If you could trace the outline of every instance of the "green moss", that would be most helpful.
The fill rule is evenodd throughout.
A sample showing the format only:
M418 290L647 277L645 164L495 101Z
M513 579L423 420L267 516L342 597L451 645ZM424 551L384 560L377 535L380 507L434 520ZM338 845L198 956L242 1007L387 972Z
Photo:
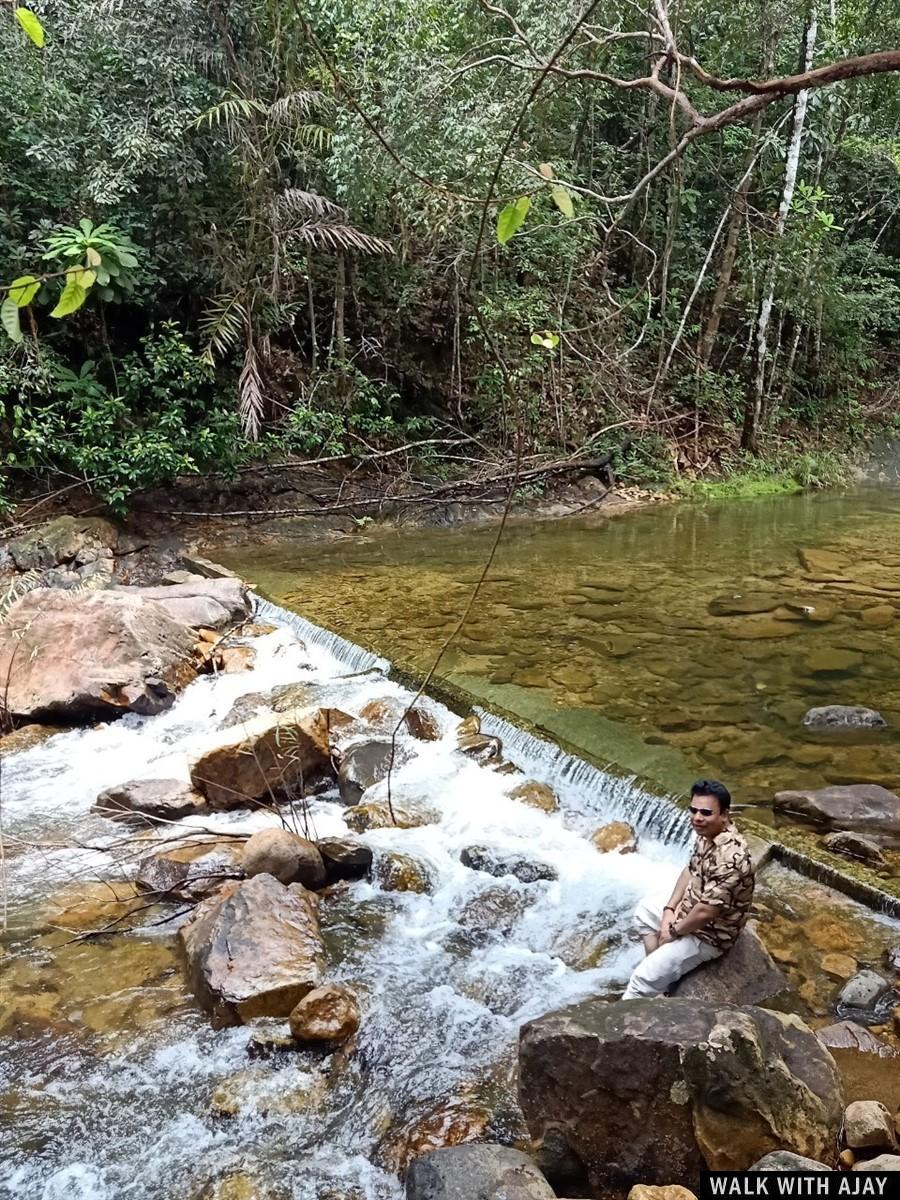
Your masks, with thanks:
M788 473L775 473L762 475L738 474L720 480L700 481L679 481L674 490L687 499L694 500L745 499L772 495L797 493L804 490L804 486Z

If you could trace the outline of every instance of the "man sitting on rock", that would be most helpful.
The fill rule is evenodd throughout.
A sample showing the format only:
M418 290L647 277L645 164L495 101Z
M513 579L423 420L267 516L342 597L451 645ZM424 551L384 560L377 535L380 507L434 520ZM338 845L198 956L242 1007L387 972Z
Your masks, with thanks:
M646 956L631 976L622 999L659 998L688 972L730 950L746 921L754 890L754 872L748 845L730 821L731 795L721 782L700 780L691 787L691 825L698 836L688 866L682 871L668 900L644 898L635 912L635 922L643 940Z

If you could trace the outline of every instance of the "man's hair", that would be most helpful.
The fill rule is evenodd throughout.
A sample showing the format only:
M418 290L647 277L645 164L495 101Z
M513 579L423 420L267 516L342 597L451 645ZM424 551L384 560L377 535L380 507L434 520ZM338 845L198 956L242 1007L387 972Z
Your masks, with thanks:
M691 798L698 796L713 796L718 800L721 812L729 811L731 806L731 796L729 791L723 783L713 780L698 780L692 786L690 792Z

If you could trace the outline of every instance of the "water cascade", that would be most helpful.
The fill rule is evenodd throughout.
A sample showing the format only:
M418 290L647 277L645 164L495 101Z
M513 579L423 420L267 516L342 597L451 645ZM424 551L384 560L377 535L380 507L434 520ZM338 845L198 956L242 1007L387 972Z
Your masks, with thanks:
M197 678L168 712L61 734L4 762L3 793L10 912L0 1026L19 1035L0 1038L0 1112L6 1129L0 1173L0 1195L23 1200L193 1200L222 1171L247 1170L277 1197L317 1200L331 1188L364 1200L394 1200L403 1194L396 1172L412 1144L446 1121L474 1122L497 1138L516 1135L511 1069L520 1024L546 1011L620 987L640 953L627 931L630 912L643 891L668 886L684 859L684 821L678 809L485 713L483 726L503 739L505 755L527 775L549 783L560 797L560 811L545 814L508 795L523 778L479 765L457 752L455 714L426 698L443 736L429 743L402 736L413 754L391 781L394 802L428 799L439 821L411 829L377 829L362 835L375 852L375 874L320 904L331 979L349 982L360 998L363 1018L355 1053L324 1058L296 1051L261 1063L252 1056L258 1031L246 1026L214 1032L183 986L173 935L185 912L154 906L138 929L112 937L84 940L53 912L56 899L85 881L134 876L138 853L154 845L90 811L98 790L132 778L187 778L190 760L222 739L220 723L239 696L307 679L323 700L353 714L375 698L409 699L409 692L384 675L385 661L263 600L255 614L278 628L251 640L257 656L250 672ZM461 864L460 851L474 843L539 858L558 876L531 885L474 871ZM587 837L597 825L617 817L633 821L641 835L638 853L601 855ZM422 893L383 890L377 868L384 856L399 852L414 859L428 882ZM234 833L274 823L272 814L239 811L189 818L154 837L172 836L192 825ZM343 808L332 791L310 800L308 818L319 837L344 834ZM12 1015L30 1006L32 1023L17 1027Z

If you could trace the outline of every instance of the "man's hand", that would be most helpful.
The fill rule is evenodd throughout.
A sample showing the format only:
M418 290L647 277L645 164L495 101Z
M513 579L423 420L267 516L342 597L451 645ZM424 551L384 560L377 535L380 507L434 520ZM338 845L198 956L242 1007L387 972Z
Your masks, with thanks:
M674 916L671 911L666 910L663 915L659 933L659 945L663 945L671 942L675 940L671 932L671 927L674 921Z

